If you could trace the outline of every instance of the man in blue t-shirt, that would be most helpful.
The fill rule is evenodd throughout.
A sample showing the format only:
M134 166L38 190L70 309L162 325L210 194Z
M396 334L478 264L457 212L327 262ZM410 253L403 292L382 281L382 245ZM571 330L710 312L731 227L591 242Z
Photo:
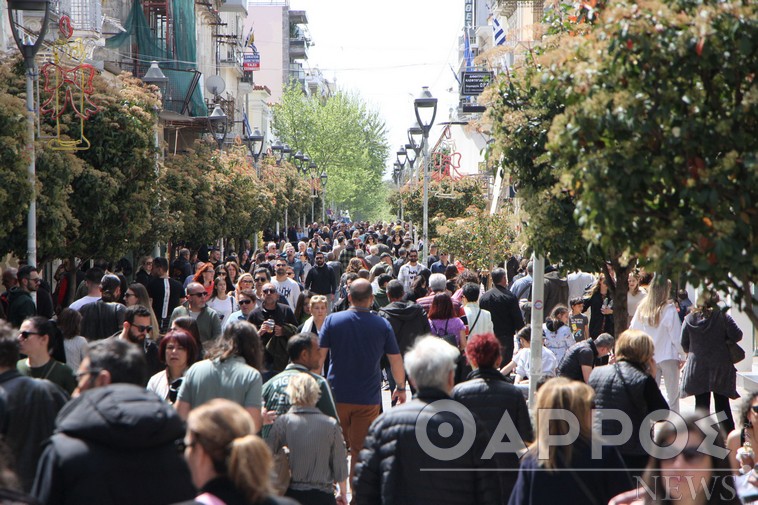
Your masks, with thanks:
M403 363L394 333L388 321L370 311L373 301L372 285L365 279L357 279L350 285L348 297L350 308L327 317L320 331L321 361L325 360L327 351L331 351L327 377L331 385L343 433L351 452L350 478L352 483L353 472L370 425L379 414L381 402L381 377L380 360L383 355L387 355L397 387L392 399L404 404L406 384Z

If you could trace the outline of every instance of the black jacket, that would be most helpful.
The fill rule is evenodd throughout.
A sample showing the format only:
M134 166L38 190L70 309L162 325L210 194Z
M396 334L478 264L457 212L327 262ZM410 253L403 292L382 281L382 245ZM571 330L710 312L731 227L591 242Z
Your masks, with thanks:
M46 380L35 379L22 375L14 368L0 374L0 394L4 400L0 420L0 433L8 444L16 460L15 468L21 482L22 488L26 491L30 490L33 482L38 461L42 452L43 443L53 434L57 414L70 397L60 386Z
M314 266L308 273L305 280L305 288L308 289L314 293L322 295L327 295L335 293L337 289L333 268L325 264L323 267Z
M487 430L481 422L475 419L475 426L465 425L457 413L428 405L439 400L451 400L443 391L432 389L423 389L412 401L387 411L372 423L357 465L353 490L355 502L363 505L386 504L434 504L438 505L469 504L502 504L498 480L492 477L492 472L477 470L495 468L494 461L479 458L488 444ZM431 456L421 448L416 429L420 422L428 422L426 432L428 437L425 443L440 449L463 443L462 435L474 429L475 437L470 448L461 456L447 461ZM442 423L448 423L454 429L448 438L441 438L439 430ZM422 469L432 469L444 471L422 471Z
M417 337L430 333L429 323L425 313L421 306L415 303L399 301L390 303L378 311L378 315L386 319L390 322L400 350L400 354L404 355L407 349L411 347Z
M632 424L632 434L628 441L618 448L621 455L642 455L647 454L641 443L639 434L641 429L651 430L652 426L643 427L642 422L646 415L656 410L669 410L668 404L662 395L655 379L635 365L626 361L593 369L589 379L589 384L595 391L595 406L601 412L605 409L618 409L627 414ZM602 435L618 435L621 431L621 426L618 421L604 420L602 424Z
M494 435L504 416L509 416L521 439L526 447L533 439L533 431L526 402L522 393L519 389L508 383L500 372L494 369L477 369L470 373L466 381L459 384L453 389L452 398L462 404L483 422L490 436ZM514 470L519 469L519 457L515 452L499 451L493 456L498 467L510 470L496 473L500 481L501 493L503 497L503 503L507 501L515 484L517 475ZM498 442L518 443L518 440L512 440L507 437L496 437Z
M63 408L56 421L56 432L46 445L40 461L32 492L36 498L47 505L67 504L130 505L163 505L191 499L195 494L189 470L175 443L184 436L184 424L171 405L163 401L155 394L135 385L127 384L113 384L86 391Z
M36 306L29 292L18 287L14 287L9 291L8 298L9 307L7 315L9 324L18 329L26 318L36 315Z
M515 333L526 325L525 324L522 313L519 307L518 299L510 291L507 287L496 285L482 295L479 301L480 308L490 312L495 335L502 344L513 350L513 338Z
M122 331L126 311L126 307L120 303L110 302L106 302L101 299L95 302L84 305L80 310L82 316L81 327L81 335L88 339L89 341L105 339L116 333Z

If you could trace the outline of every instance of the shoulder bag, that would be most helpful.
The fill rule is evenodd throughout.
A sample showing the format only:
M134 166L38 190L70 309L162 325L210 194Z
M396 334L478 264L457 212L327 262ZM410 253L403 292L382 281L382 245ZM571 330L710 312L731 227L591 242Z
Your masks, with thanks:
M444 331L442 335L440 335L436 326L432 321L432 324L435 329L435 335L454 347L458 348L459 346L458 340L454 334L448 334L448 326L449 320L445 320L445 326Z

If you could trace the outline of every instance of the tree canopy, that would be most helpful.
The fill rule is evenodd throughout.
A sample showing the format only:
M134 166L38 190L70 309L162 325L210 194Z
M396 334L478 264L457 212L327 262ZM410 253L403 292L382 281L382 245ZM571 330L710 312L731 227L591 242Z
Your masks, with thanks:
M758 261L753 253L758 225L756 151L758 143L758 94L755 77L758 66L758 6L747 1L705 2L693 0L649 0L641 2L611 1L590 24L575 24L561 9L553 13L554 33L546 37L541 47L527 56L526 64L508 76L501 77L492 109L500 155L517 180L530 218L526 232L537 252L549 252L573 268L609 260L617 271L617 301L626 294L625 273L617 270L637 258L644 264L668 275L682 274L695 284L702 282L730 290L750 306L750 287L758 278Z
M335 203L339 209L348 209L353 217L359 219L373 219L385 213L386 188L382 181L386 158L389 152L385 124L376 111L372 111L358 96L340 92L325 97L305 96L296 83L286 86L281 102L273 107L274 116L273 128L283 143L288 143L294 152L299 151L308 154L317 165L319 174L323 171L327 172L326 201Z

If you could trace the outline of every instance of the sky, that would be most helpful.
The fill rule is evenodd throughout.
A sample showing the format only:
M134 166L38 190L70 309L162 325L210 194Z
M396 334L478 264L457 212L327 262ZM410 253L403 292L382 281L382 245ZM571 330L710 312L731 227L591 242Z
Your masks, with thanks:
M415 120L412 100L420 93L422 86L429 86L433 96L439 99L436 122L447 121L450 107L456 107L458 100L458 85L451 67L458 69L458 38L462 33L464 9L464 0L290 0L290 10L306 10L313 46L309 51L309 67L319 68L327 79L335 81L339 89L357 93L370 107L379 112L386 122L393 161L400 144L407 144L407 130Z

